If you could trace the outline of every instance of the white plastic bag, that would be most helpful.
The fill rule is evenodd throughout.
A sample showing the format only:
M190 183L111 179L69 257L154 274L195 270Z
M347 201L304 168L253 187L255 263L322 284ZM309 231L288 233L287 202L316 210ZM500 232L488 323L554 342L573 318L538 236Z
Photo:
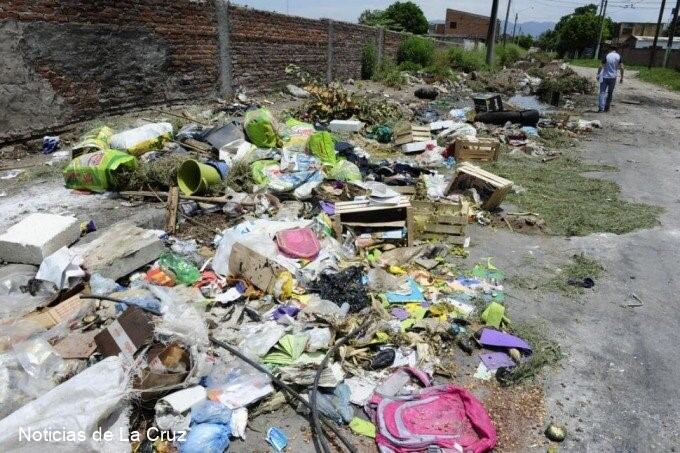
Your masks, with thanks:
M129 375L125 372L120 357L108 357L65 382L0 421L0 451L20 453L29 453L37 451L62 452L101 452L105 443L92 434L99 429L107 418L119 414L129 386ZM47 439L39 434L44 432L59 433L82 433L82 437L70 438ZM24 436L33 434L30 441ZM131 448L127 442L127 452ZM120 433L115 433L117 440Z
M172 136L173 128L171 124L166 122L160 123L152 123L118 133L112 136L109 143L111 148L126 151L131 154L137 156L154 149L160 149L165 141L169 141Z

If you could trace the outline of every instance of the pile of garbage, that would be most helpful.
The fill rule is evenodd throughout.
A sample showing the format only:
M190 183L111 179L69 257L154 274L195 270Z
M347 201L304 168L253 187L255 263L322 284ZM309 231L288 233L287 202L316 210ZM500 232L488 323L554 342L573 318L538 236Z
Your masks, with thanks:
M503 145L528 147L542 126L557 126L534 112L505 111L495 96L475 97L475 106L442 113L430 105L415 114L415 122L396 124L363 121L353 106L340 118L318 117L320 93L310 93L314 125L291 117L280 123L266 108L254 107L213 127L189 123L176 132L171 123L161 122L116 132L105 126L90 132L71 149L73 159L63 172L66 188L94 192L118 191L120 197L167 203L166 229L148 230L123 221L101 231L88 219L48 214L30 214L0 236L0 296L0 451L26 449L25 429L31 429L30 445L102 451L225 451L233 439L245 438L250 416L290 404L311 421L317 451L329 451L330 438L355 451L348 432L373 438L380 451L425 451L432 448L483 452L495 448L496 430L482 403L465 386L451 383L446 372L455 361L476 361L475 379L511 382L514 373L531 363L535 346L514 334L506 309L502 272L490 260L466 270L455 264L471 242L466 227L482 212L498 209L514 184L477 166L498 159ZM223 216L223 226L210 245L176 235L181 226L207 212ZM146 190L122 190L134 174L155 168L171 156L175 160ZM274 425L261 435L279 452L285 449L292 433ZM378 159L353 143L368 140L392 147L393 157Z

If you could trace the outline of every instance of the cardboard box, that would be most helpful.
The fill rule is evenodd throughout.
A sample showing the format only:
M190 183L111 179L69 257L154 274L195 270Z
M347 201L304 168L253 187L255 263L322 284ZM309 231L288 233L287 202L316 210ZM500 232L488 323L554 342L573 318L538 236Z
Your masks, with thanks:
M135 354L141 346L152 339L154 328L150 316L139 307L130 306L126 311L103 331L95 336L95 341L97 345L97 349L104 357L122 355L131 361Z
M286 270L282 266L270 259L240 243L236 243L232 248L231 254L229 258L229 269L232 274L243 277L249 280L259 289L266 292L272 292L278 274Z

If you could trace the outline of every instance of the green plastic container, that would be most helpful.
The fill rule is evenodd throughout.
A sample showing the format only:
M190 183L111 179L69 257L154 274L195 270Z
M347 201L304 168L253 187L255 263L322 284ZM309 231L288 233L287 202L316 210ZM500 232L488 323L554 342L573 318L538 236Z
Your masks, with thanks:
M221 183L222 179L217 169L209 165L193 160L186 160L180 167L178 171L177 178L178 185L181 191L186 195L195 195L205 192L210 187Z

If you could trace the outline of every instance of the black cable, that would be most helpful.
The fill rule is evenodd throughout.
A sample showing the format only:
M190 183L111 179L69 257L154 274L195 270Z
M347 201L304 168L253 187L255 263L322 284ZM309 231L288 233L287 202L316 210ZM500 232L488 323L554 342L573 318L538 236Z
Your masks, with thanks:
M331 357L334 356L338 348L346 343L352 338L358 334L370 324L371 321L369 317L363 324L338 341L329 349L322 361L316 373L310 395L311 416L314 430L314 435L316 440L315 445L317 452L319 443L325 453L330 453L330 450L326 441L321 435L321 429L317 404L317 397L318 387L321 375Z
M208 338L216 345L225 349L237 357L261 372L265 373L275 384L288 393L299 402L306 406L311 412L312 406L301 395L285 383L276 377L264 367L256 362L253 361L239 351L237 349L226 343L216 339L212 335ZM331 430L348 449L352 453L357 453L358 451L354 445L349 441L337 427L326 419L324 418L321 420L327 428Z
M154 309L139 305L131 302L106 296L90 295L81 295L80 298L83 299L90 299L103 300L117 303L121 303L130 306L134 306L153 314L159 316L163 314Z

